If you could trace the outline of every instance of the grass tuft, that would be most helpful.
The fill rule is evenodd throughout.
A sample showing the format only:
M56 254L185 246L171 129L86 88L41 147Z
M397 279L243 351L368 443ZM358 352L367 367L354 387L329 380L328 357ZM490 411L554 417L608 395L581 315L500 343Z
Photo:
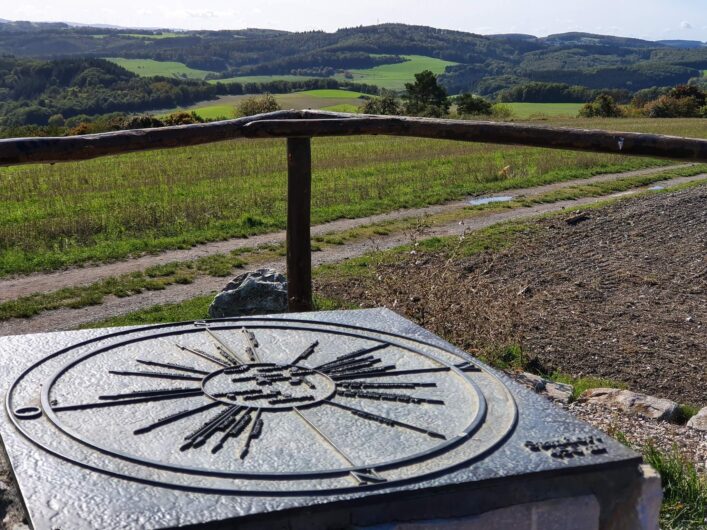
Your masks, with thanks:
M704 529L707 525L707 480L698 474L696 466L681 455L676 447L669 453L661 452L652 443L644 447L644 460L660 473L664 495L664 499L661 508L661 519L660 523L663 530L681 530Z

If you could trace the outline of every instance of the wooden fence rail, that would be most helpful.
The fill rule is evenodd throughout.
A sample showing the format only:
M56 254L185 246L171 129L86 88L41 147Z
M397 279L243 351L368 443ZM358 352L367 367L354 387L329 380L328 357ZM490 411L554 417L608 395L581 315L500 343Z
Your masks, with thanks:
M208 123L67 137L0 139L0 166L85 160L103 156L139 151L183 147L239 138L287 138L288 174L287 261L289 310L304 311L312 309L310 232L311 182L311 136L390 135L589 151L707 163L707 140L628 132L618 132L509 123L348 114L319 111L303 111L287 110L238 119Z

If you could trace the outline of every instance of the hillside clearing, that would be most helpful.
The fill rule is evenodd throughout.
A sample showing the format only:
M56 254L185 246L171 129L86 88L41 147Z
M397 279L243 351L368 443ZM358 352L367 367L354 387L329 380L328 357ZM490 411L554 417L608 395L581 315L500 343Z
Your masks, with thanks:
M337 74L334 78L344 81L350 81L374 85L391 90L401 90L405 89L405 83L414 81L414 75L425 70L429 70L436 74L442 74L446 67L456 65L457 63L420 55L405 55L406 62L382 65L367 69L357 69L347 70L353 77L348 79L344 74Z
M204 70L193 69L180 62L166 61L158 61L150 59L131 59L116 57L106 57L105 59L114 63L138 75L145 77L160 76L182 78L203 79L212 72Z
M503 103L511 109L516 117L521 119L544 116L555 117L576 117L583 104L581 103L539 103L514 102L510 103Z

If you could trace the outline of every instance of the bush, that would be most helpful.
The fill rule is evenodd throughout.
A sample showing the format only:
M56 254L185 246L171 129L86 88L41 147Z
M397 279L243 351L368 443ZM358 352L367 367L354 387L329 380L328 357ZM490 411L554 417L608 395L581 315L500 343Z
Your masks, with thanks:
M491 114L493 118L500 120L509 120L514 117L514 113L511 107L505 104L497 103L492 106L492 110Z
M56 114L51 116L48 120L48 125L51 127L63 127L65 123L65 120L62 114Z
M623 117L624 113L612 97L606 94L600 94L593 102L585 104L579 111L579 116L582 117Z
M263 94L265 95L249 97L240 102L236 107L235 112L237 117L242 117L282 110L276 99L270 94Z
M469 93L462 93L456 99L458 115L483 115L488 116L493 113L492 104L483 98Z
M165 125L163 121L149 114L130 116L124 119L122 124L122 128L127 129L154 128L157 127L161 127Z
M164 125L170 126L181 125L185 125L199 123L203 123L204 121L196 112L192 111L193 112L180 111L169 115L164 118Z
M400 101L395 92L382 88L380 97L368 99L360 108L360 112L367 114L392 115L398 115L402 114L402 107Z

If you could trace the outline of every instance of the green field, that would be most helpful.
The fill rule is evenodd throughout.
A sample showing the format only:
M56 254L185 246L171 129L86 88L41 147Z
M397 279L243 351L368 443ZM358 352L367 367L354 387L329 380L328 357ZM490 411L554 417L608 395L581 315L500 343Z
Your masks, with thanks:
M55 269L72 265L118 259L137 254L281 229L285 224L286 162L284 140L238 140L188 148L135 153L75 163L5 167L0 169L0 275ZM472 194L487 193L615 171L634 169L659 164L650 159L577 152L395 137L316 138L313 142L313 222L318 223L344 217L356 217L450 200ZM702 120L569 120L571 125L665 133L686 136L707 136Z
M561 117L576 117L580 109L583 105L582 103L534 103L517 102L513 103L503 103L511 109L516 117L523 119L538 116Z
M333 89L335 90L315 90L273 95L283 109L321 109L342 112L356 112L363 99L359 99L366 94L351 91ZM222 96L214 100L202 102L191 106L159 111L160 116L182 110L193 111L205 119L233 118L235 108L239 102L253 95L239 95L237 96Z
M334 98L339 99L358 99L366 95L359 92L339 89L317 89L306 91L293 93L293 94L304 95L319 98L325 98L330 99Z
M213 84L220 83L266 83L276 81L304 81L312 79L313 77L292 75L262 75L258 76L243 76L210 80L209 82Z
M158 61L147 59L104 58L107 60L113 62L126 69L138 75L146 77L157 76L199 79L203 79L212 72L194 69L188 67L182 63L166 61Z
M189 35L184 33L168 32L164 32L159 34L144 34L122 33L118 35L122 37L127 37L147 39L153 39L157 40L169 38L188 37Z
M369 84L393 90L403 90L405 83L414 81L414 75L424 70L429 70L436 74L442 74L446 67L458 64L455 63L425 56L412 55L404 56L408 60L402 63L384 65L362 70L349 70L354 79L346 79L343 74L337 74L334 78L344 81L348 80L350 81Z
M361 111L359 105L351 104L336 104L338 105L333 105L322 107L321 111L322 110L330 111L334 112L351 113L357 113Z

